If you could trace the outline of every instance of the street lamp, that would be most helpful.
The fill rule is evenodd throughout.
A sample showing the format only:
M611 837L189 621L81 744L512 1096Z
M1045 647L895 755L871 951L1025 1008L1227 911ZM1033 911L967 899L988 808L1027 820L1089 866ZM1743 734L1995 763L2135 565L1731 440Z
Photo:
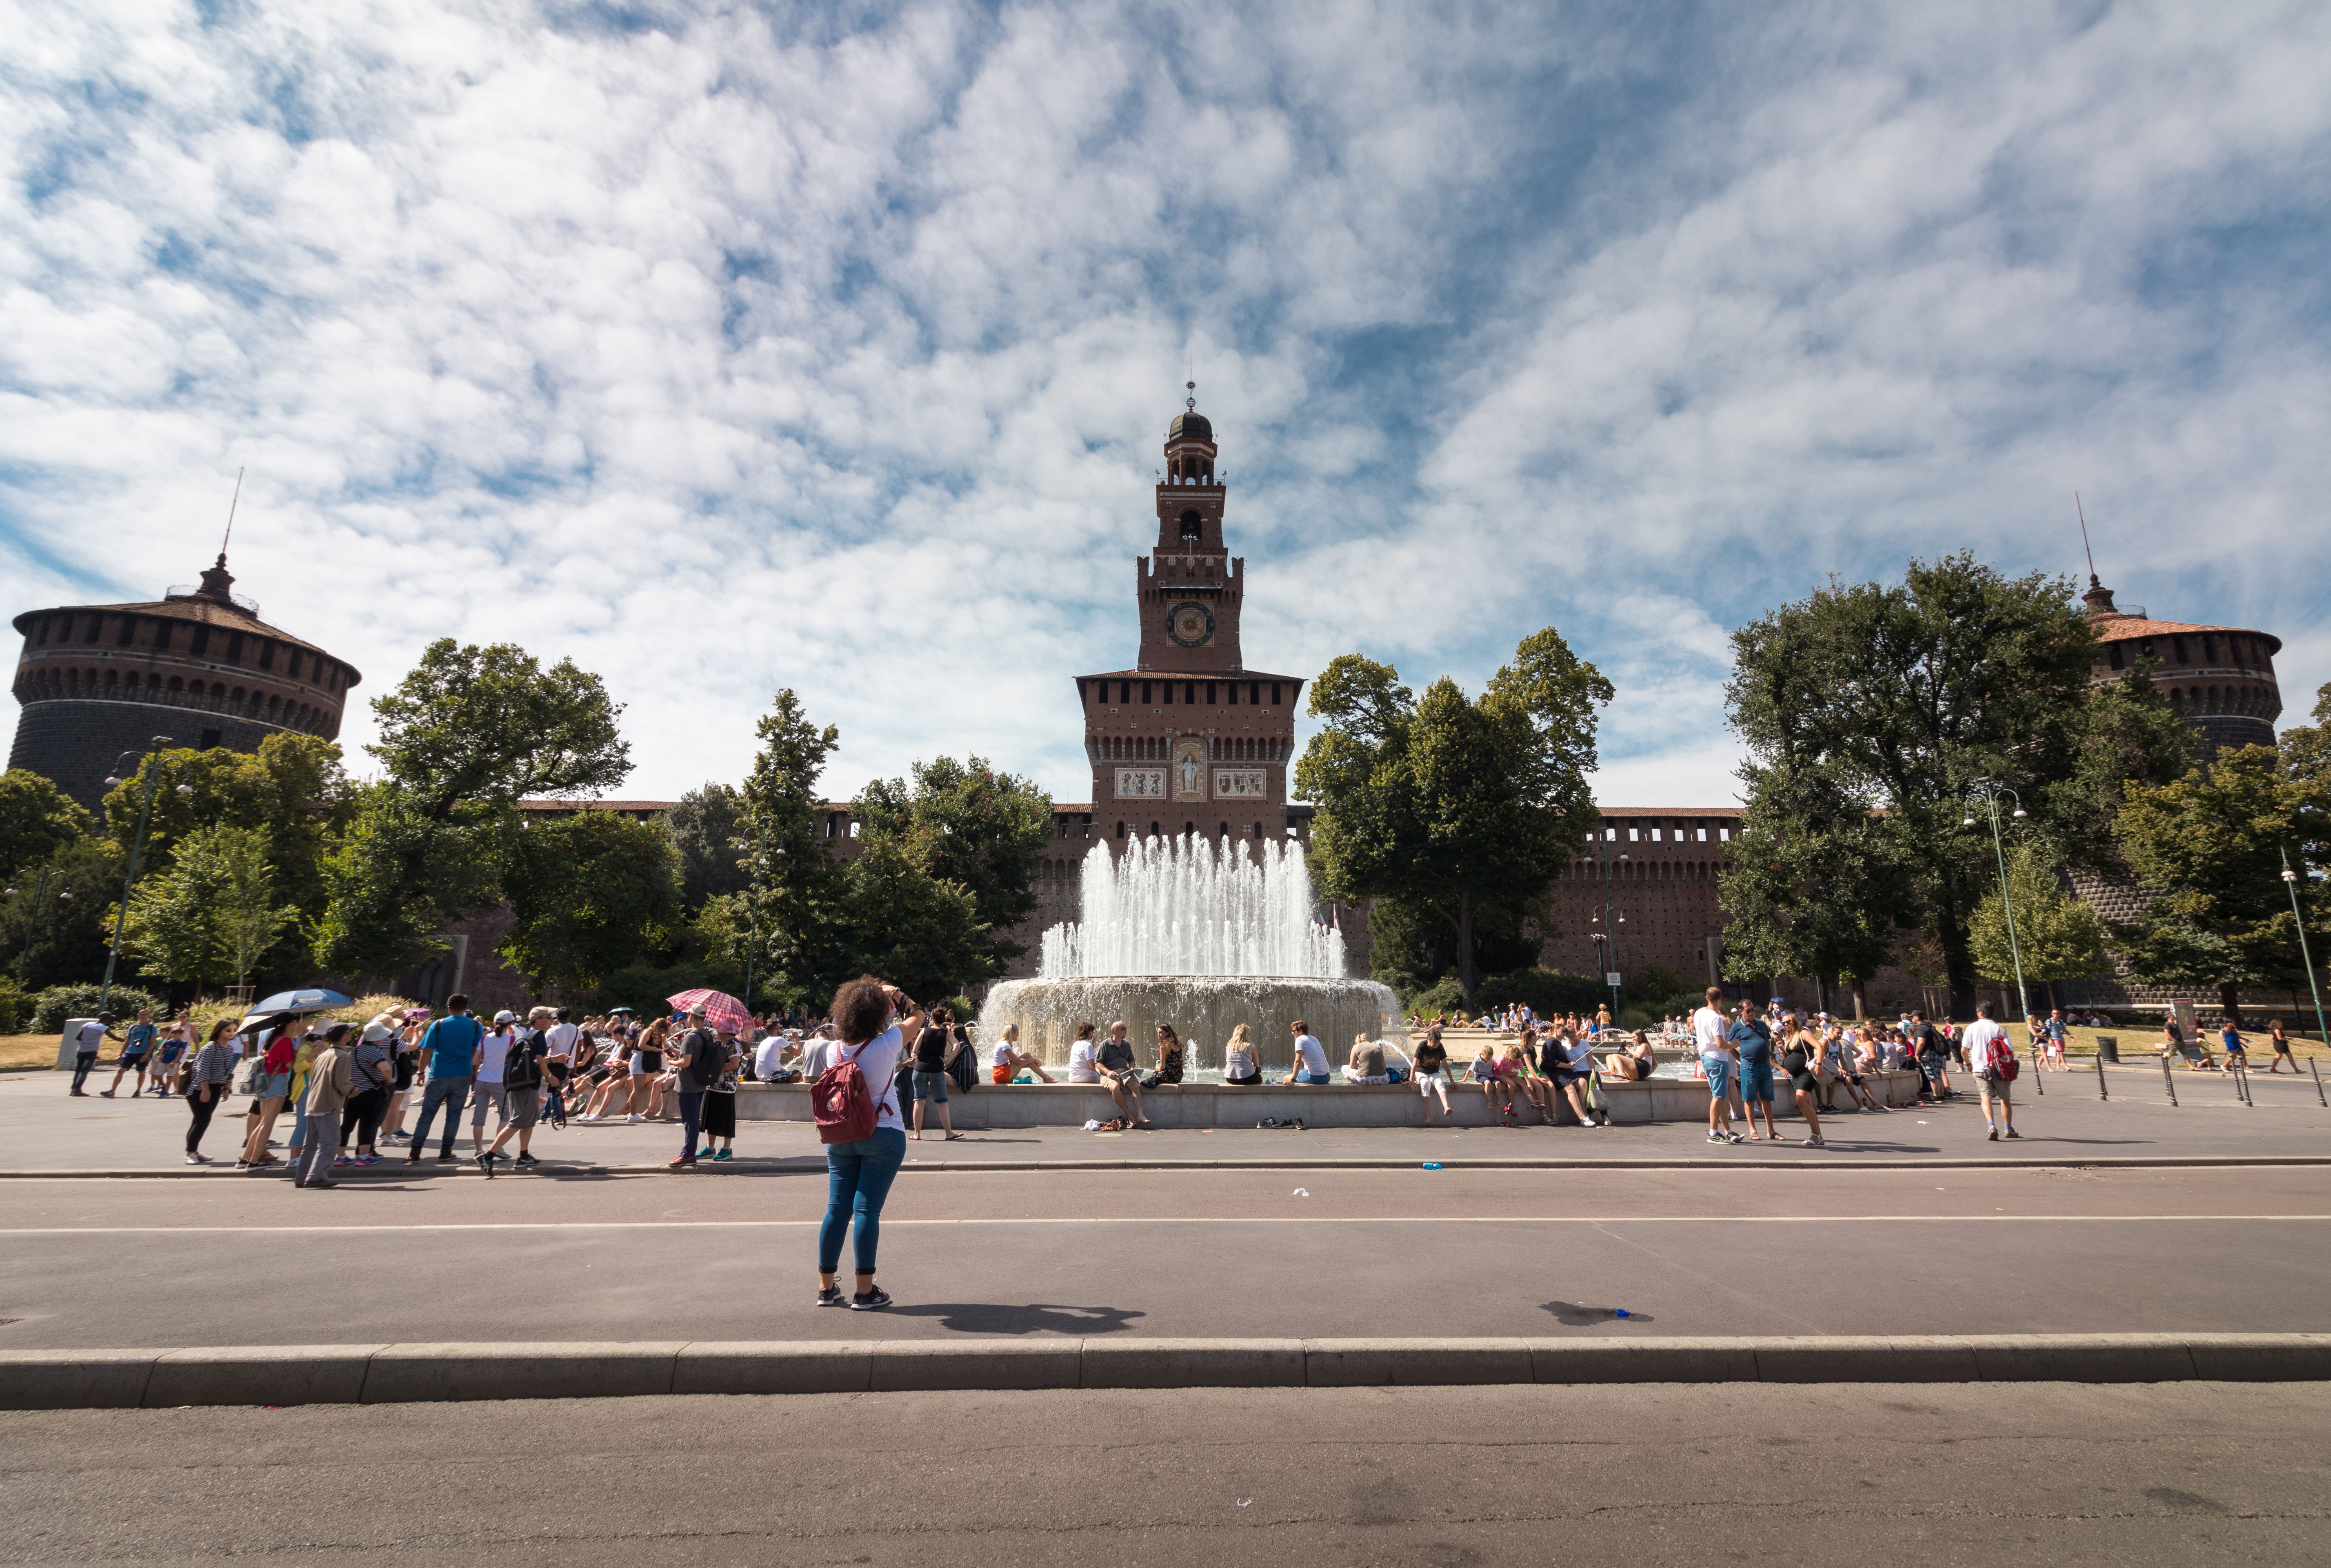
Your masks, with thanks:
M149 820L152 802L162 777L162 768L156 766L149 769L120 905L105 973L98 1011L101 1014L107 1010L125 926L128 907L138 873L139 859ZM117 774L105 779L109 788L119 786L121 771L134 774L149 761L152 754L174 745L173 736L157 736L151 737L148 754L124 752L117 761ZM190 796L194 790L183 782L176 787L178 794ZM124 769L125 759L138 758L133 766Z
M748 1015L752 1005L754 964L758 946L757 917L761 874L767 868L764 824L756 814L755 822L755 853L748 890L748 941L742 1000Z
M2302 915L2296 890L2298 875L2289 865L2287 850L2279 848L2282 867L2280 874L2291 899L2302 956L2302 962L2307 969L2318 1021L2318 1036L2331 1043L2331 1031L2326 1031L2324 1005L2318 981L2313 967Z
M1597 943L1606 944L1603 951L1605 981L1612 992L1612 1008L1614 1022L1619 1012L1621 986L1613 977L1617 973L1618 962L1615 925L1623 922L1623 916L1614 916L1612 891L1613 862L1610 849L1614 841L1610 835L1616 831L1603 826L1597 830L1597 847L1602 873L1604 909L1601 923L1603 930L1596 935ZM1625 862L1629 857L1622 852L1616 858L1619 862Z
M2014 801L2012 820L2028 820L2017 793L1995 779L1985 776L1974 780L1969 786L1969 801L1985 812L1993 839L1999 879L2011 946L2011 956L2016 980L2019 1009L2028 1026L2031 1015L2020 959L2020 946L2005 871L1999 808L2003 798ZM1971 813L1965 821L1962 827L1974 828L1976 821Z

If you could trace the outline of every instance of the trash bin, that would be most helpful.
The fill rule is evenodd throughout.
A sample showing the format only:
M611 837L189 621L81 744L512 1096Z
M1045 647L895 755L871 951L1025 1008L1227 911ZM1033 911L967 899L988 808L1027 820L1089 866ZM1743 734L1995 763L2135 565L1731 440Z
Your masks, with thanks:
M2105 1063L2117 1065L2119 1060L2117 1037L2101 1035L2098 1039L2098 1054Z

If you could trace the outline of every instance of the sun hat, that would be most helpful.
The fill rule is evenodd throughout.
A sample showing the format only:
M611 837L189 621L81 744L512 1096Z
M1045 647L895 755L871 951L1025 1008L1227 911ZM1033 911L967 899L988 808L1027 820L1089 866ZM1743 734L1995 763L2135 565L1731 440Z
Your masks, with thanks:
M493 1021L496 1025L516 1022L516 1016L510 1010L505 1009L497 1012Z
M361 1038L366 1041L377 1042L393 1038L395 1031L386 1024L376 1019L364 1026Z

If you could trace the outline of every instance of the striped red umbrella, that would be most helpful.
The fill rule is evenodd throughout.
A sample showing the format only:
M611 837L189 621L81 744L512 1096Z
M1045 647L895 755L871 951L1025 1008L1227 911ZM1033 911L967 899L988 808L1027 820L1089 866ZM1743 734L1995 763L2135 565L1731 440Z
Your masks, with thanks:
M704 1010L708 1022L717 1029L726 1029L741 1033L751 1029L752 1020L743 1003L734 997L714 990L699 988L683 992L666 998L668 1003L680 1012L690 1012L699 1007Z

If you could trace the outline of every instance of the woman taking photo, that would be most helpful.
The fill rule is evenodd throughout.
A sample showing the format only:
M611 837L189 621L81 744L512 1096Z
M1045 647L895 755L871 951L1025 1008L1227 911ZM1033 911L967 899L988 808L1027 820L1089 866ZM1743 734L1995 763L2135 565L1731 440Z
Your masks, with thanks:
M338 1142L343 1150L333 1162L335 1165L369 1165L379 1162L376 1145L379 1126L387 1106L395 1070L394 1064L397 1042L389 1014L382 1014L366 1024L350 1054L350 1090L342 1107Z
M186 1097L192 1117L186 1141L185 1162L190 1164L207 1164L210 1159L200 1153L199 1145L219 1104L228 1093L236 1058L231 1042L237 1030L233 1019L223 1017L213 1025L209 1041L197 1051L188 1069Z
M919 1036L926 1021L923 1011L899 990L868 974L840 988L831 1008L840 1041L822 1042L812 1058L820 1073L843 1060L854 1062L876 1104L875 1127L865 1139L825 1145L829 1174L829 1202L817 1239L819 1287L815 1305L864 1311L889 1307L893 1299L875 1282L880 1215L905 1154L906 1134L892 1086L907 1035ZM837 1274L845 1232L852 1240L856 1275L854 1294L846 1297L837 1284Z
M947 1069L960 1046L949 1011L943 1007L932 1011L927 1026L918 1032L915 1041L910 1088L914 1107L912 1139L920 1142L925 1125L927 1106L937 1104L945 1141L956 1141L963 1136L952 1129Z

